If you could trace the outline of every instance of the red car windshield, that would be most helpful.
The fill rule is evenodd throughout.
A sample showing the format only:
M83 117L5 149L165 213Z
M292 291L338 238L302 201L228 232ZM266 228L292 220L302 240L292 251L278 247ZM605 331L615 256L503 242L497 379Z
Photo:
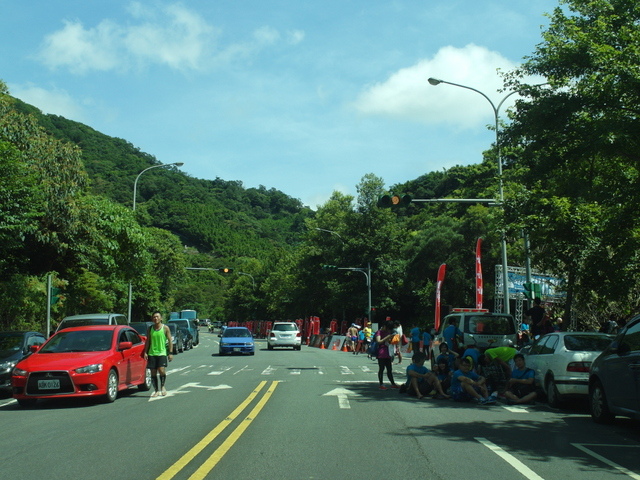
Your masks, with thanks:
M73 331L63 330L50 339L37 353L54 353L77 352L82 352L105 351L111 349L113 331L109 330L101 330L89 331L85 330L79 331Z

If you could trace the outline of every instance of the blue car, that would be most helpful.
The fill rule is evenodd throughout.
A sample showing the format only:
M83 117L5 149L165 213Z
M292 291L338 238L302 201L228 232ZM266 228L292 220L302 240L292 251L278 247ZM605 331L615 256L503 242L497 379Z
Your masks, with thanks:
M220 339L219 344L219 355L224 355L233 353L254 355L255 351L255 346L252 334L246 327L227 327L221 335L219 335Z

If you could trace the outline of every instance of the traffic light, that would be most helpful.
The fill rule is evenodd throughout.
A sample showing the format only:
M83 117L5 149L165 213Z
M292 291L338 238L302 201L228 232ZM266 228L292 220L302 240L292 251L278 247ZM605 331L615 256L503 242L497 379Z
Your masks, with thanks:
M389 208L401 206L406 206L410 204L413 198L409 195L384 195L377 201L377 206L381 208Z
M227 267L219 269L220 272L224 274L229 274L233 273L233 268L225 268Z
M541 298L541 285L537 283L528 282L523 283L524 293L525 297L532 300L536 298Z
M327 270L336 270L339 268L335 265L322 265L322 269Z
M51 287L50 304L52 306L56 304L60 299L59 294L60 293L60 289L55 287Z

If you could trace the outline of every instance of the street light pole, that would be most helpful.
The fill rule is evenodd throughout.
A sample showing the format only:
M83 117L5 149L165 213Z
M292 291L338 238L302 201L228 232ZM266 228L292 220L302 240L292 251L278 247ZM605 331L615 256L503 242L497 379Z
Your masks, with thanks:
M154 165L147 168L141 171L136 177L134 183L133 196L132 209L134 213L136 210L137 183L141 175L151 169L156 168L165 168L173 166L181 167L185 164L182 162L173 162L175 163L166 164ZM128 295L128 321L131 322L132 304L132 282L129 282Z
M501 154L499 134L499 111L504 102L512 95L519 91L513 91L509 93L501 100L497 106L494 103L485 93L475 88L438 79L432 77L427 80L431 85L436 86L442 83L470 90L482 95L490 104L493 110L495 124L496 144L496 148L498 168L499 190L499 203L504 206L504 198ZM502 273L503 295L504 299L503 304L504 313L510 314L508 275L507 247L505 233L503 230L501 239L502 259Z

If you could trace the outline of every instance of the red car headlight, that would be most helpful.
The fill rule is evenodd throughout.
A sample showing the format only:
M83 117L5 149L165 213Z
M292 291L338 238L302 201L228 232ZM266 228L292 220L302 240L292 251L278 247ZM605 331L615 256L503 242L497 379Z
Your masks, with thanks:
M75 369L75 372L79 374L92 373L97 373L103 370L103 364L94 364L86 366Z

